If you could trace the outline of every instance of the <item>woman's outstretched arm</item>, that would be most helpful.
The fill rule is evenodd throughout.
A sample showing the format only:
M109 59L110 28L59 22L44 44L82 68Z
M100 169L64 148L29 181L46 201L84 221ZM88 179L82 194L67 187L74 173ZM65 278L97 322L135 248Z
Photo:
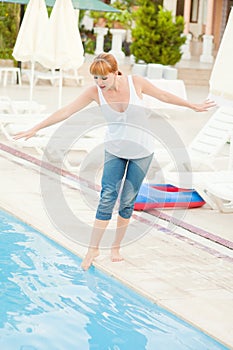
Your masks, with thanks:
M92 102L96 100L96 87L94 86L86 89L79 97L69 104L56 111L53 113L48 117L28 130L22 131L16 134L14 137L15 140L22 138L28 139L34 136L39 130L50 126L65 120L75 113L81 110L91 103Z
M145 94L156 98L164 102L180 106L186 107L198 112L203 112L208 110L211 108L216 106L216 102L207 100L200 104L192 103L186 100L168 92L164 90L160 89L155 86L148 80L140 76L135 76L134 80L136 85L139 89L142 94Z

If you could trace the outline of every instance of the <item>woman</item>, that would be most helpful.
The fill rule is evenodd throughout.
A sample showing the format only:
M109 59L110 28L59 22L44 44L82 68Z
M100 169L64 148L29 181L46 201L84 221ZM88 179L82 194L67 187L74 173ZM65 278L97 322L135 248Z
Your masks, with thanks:
M172 94L162 90L156 87L143 77L139 76L128 76L124 75L119 71L117 62L113 55L106 53L102 53L96 57L90 67L90 72L93 76L96 85L89 87L79 96L73 102L57 111L44 120L27 131L18 133L15 137L15 139L23 138L28 139L32 137L41 129L65 120L94 101L100 106L106 119L110 122L107 134L107 140L105 144L105 161L102 178L102 187L101 194L88 250L81 266L85 271L89 268L94 260L99 254L99 245L104 232L112 216L113 209L121 188L121 190L116 232L115 238L111 248L111 260L115 262L123 260L120 254L120 245L124 236L132 214L136 197L150 165L153 155L153 148L151 140L139 126L135 128L126 128L127 121L137 118L135 114L135 108L130 109L129 106L138 106L138 110L144 110L139 108L143 106L142 94L146 94L165 102L176 105L187 107L198 112L206 111L215 105L213 102L205 102L201 104L193 104ZM136 133L131 133L133 129Z

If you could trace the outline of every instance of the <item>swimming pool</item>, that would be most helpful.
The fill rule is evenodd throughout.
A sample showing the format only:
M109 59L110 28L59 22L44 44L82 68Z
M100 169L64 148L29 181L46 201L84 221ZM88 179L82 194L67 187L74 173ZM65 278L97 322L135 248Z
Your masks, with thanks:
M0 350L131 350L217 350L228 349L198 330L124 286L114 279L102 273L93 267L87 272L83 272L80 266L81 259L52 241L39 232L7 213L0 210L0 304Z

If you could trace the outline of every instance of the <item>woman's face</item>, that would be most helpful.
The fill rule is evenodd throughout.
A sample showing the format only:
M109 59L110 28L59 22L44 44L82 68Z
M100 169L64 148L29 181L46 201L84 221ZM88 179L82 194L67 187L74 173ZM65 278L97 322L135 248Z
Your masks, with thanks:
M101 89L105 91L110 90L108 89L114 88L115 84L116 73L109 73L109 74L102 76L97 75L93 75L94 80L99 87Z

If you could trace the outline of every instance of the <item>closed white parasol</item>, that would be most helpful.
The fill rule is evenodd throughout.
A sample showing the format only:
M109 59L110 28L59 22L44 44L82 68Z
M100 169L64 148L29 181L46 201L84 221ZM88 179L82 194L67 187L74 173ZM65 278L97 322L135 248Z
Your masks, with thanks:
M84 63L84 50L78 26L78 20L71 0L56 0L55 4L52 10L48 25L44 33L44 39L41 43L40 49L37 58L38 62L50 69L60 69L59 90L59 107L61 106L62 88L62 70L73 69L77 69Z
M14 58L18 61L26 62L30 61L31 63L30 91L30 102L32 99L33 92L34 70L35 64L42 42L44 38L44 30L48 25L48 14L45 2L44 0L30 0L27 6L19 32L16 41L14 48L13 53Z

